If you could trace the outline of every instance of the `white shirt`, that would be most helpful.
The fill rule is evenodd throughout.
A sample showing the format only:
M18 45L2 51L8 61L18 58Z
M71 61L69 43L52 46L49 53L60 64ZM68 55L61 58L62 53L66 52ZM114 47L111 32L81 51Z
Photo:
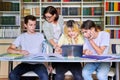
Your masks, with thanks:
M44 37L41 33L37 33L33 34L24 33L22 34L18 37L16 39L13 43L16 47L21 47L22 50L27 50L28 52L34 54L43 52L42 51L42 42L44 41Z
M94 39L94 41L97 45L98 46L106 46L106 48L103 53L103 55L108 54L109 46L110 37L109 33L105 32L106 31L103 31L99 32L99 33L96 39ZM89 42L88 39L85 38L85 42L83 50L84 48L84 50L87 49L92 51L93 55L97 55L96 51L94 49Z

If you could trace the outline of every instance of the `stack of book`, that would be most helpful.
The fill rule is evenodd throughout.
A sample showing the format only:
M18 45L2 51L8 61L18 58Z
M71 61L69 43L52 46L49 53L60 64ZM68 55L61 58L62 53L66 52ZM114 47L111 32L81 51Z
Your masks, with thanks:
M19 11L20 10L19 7L19 3L6 2L0 2L0 11Z

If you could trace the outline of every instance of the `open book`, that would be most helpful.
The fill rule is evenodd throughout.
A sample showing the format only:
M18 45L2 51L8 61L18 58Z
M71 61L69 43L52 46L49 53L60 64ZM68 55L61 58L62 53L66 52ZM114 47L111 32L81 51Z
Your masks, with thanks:
M24 57L24 58L33 59L55 59L55 58L59 59L63 59L64 57L62 55L54 53L48 53L50 54L44 53L40 53L36 54L32 54L25 56Z
M8 59L6 60L15 59L21 58L25 55L19 54L17 54L13 53L15 54L11 53L2 53L4 54L0 54L0 59Z

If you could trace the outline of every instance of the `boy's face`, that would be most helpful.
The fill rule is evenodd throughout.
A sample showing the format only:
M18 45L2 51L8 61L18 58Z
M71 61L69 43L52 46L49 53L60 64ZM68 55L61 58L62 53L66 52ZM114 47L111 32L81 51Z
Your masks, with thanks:
M68 28L68 36L72 38L76 38L78 34L78 33L73 30L73 28Z
M28 22L29 23L25 24L26 29L27 27L27 32L32 33L36 32L35 31L36 25L36 21L28 20Z

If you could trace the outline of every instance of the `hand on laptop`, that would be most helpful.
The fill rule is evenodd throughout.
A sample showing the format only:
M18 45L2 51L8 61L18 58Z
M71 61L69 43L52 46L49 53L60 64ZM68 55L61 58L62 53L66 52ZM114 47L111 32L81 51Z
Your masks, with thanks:
M62 49L60 47L56 47L55 49L55 53L57 53L61 54L62 53Z
M84 55L92 55L92 51L91 51L87 49L84 51Z

